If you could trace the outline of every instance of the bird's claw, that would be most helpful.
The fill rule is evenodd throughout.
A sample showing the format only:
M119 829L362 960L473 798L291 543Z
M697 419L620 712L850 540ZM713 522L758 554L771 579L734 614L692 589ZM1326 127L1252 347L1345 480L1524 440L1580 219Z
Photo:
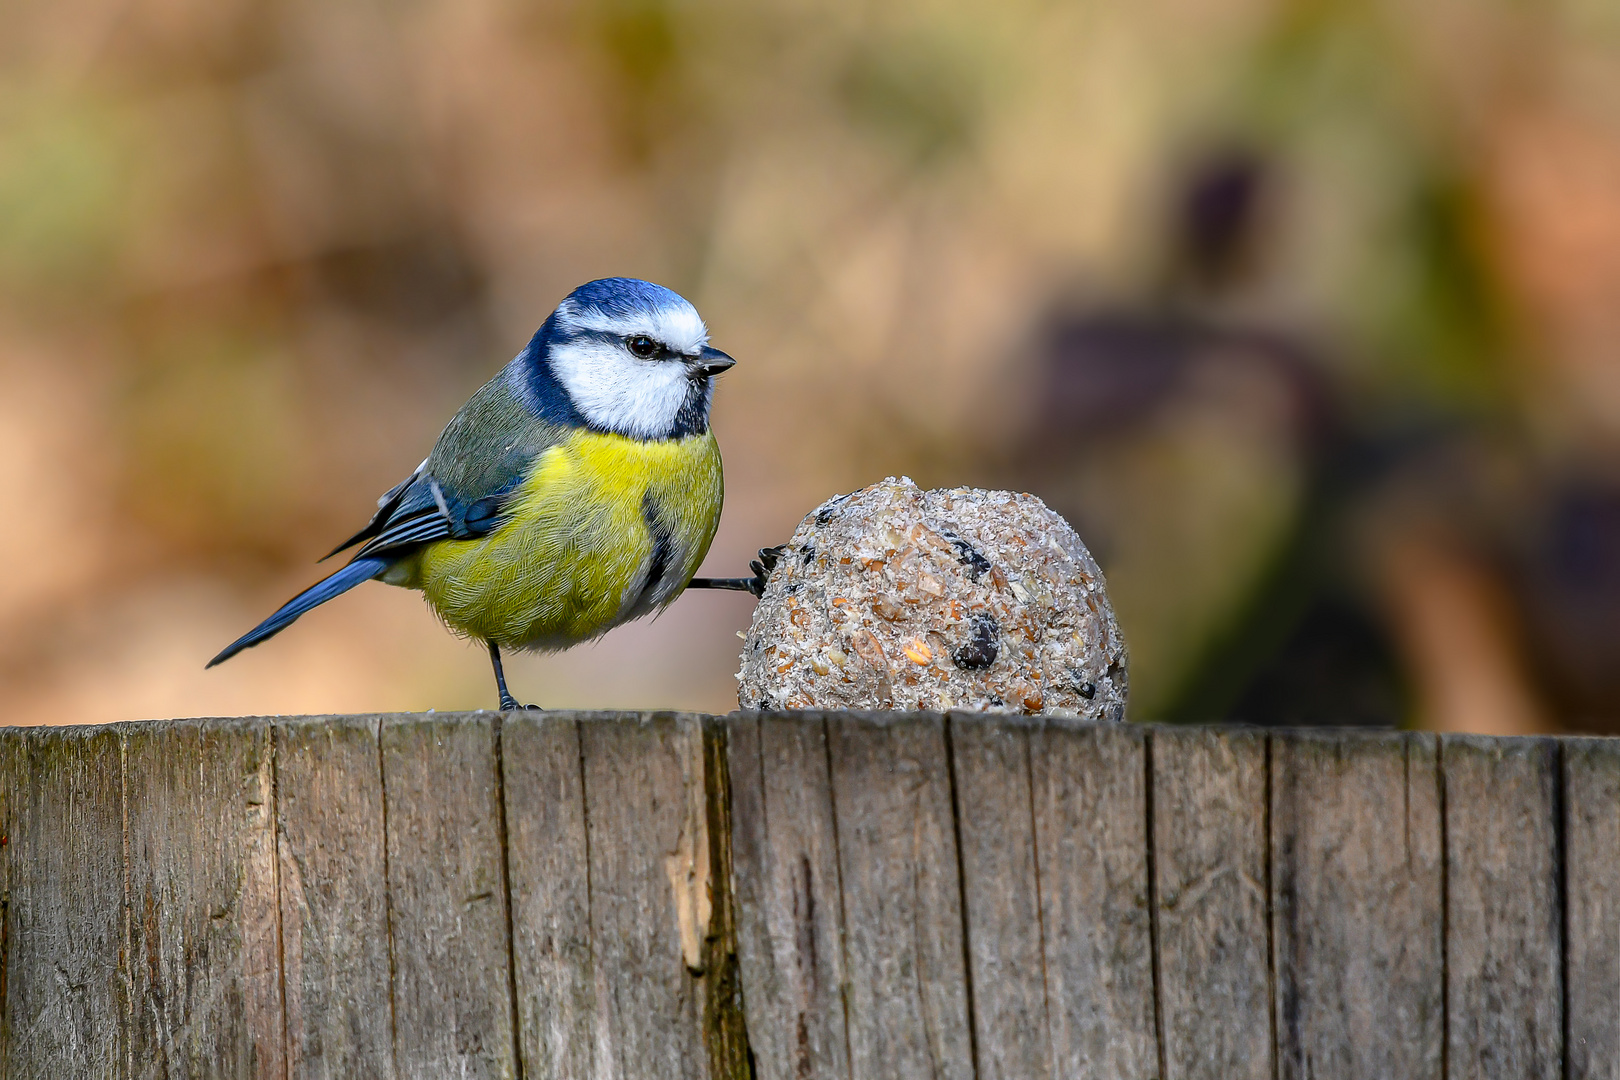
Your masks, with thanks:
M749 564L754 576L748 578L691 578L687 588L738 591L745 591L758 598L763 596L770 574L786 550L786 545L759 549L759 559L752 560Z
M755 597L762 597L768 582L769 576L787 549L786 544L759 549L759 558L751 561L749 565L754 575L749 581L749 590Z

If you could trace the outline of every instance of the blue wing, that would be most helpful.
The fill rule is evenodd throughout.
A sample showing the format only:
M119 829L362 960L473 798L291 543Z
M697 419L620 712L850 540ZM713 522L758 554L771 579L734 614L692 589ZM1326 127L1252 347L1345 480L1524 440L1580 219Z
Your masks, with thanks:
M382 521L374 521L357 539L367 540L355 556L360 558L391 554L395 557L421 544L444 539L474 539L487 534L501 523L502 514L509 497L521 481L521 476L512 476L498 489L470 501L424 470L419 470Z

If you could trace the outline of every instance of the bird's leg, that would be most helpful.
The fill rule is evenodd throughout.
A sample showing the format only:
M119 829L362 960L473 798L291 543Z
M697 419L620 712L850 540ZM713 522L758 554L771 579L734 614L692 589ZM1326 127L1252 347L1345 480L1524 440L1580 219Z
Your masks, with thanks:
M540 709L535 705L521 705L509 692L506 683L502 662L498 645L493 641L489 641L488 645L499 694L501 711L513 711L527 709Z
M759 549L759 558L750 562L750 568L755 574L750 578L692 578L687 588L698 588L749 592L756 597L762 596L771 572L786 549L784 545Z

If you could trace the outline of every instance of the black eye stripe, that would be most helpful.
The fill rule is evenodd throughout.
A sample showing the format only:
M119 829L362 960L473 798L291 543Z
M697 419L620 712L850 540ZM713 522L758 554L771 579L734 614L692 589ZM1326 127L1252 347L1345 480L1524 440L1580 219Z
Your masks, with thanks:
M556 344L565 345L577 342L597 342L622 348L630 352L630 342L639 338L647 338L655 345L654 359L688 355L680 353L657 339L643 333L629 334L607 330L580 330L559 338Z

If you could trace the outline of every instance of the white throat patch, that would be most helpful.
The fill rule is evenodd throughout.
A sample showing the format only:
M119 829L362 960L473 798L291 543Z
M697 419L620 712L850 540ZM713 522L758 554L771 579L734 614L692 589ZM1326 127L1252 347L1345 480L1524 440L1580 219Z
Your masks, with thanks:
M550 367L580 414L595 427L641 439L666 438L675 428L676 420L694 387L684 364L673 359L647 361L634 358L619 343L586 338L550 346Z

